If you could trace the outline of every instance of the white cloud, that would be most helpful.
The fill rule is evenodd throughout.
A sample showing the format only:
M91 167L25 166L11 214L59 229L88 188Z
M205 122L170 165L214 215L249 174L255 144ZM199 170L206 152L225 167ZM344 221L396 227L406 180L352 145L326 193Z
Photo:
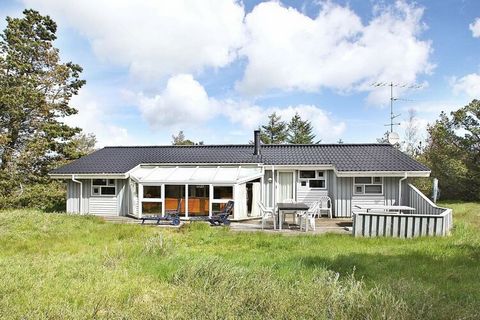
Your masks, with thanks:
M480 18L476 18L474 22L469 25L469 29L471 30L472 34L473 37L478 38L480 37Z
M89 40L95 53L104 60L129 67L133 74L144 79L156 78L176 73L200 71L206 67L216 68L225 66L236 58L236 51L244 41L244 9L242 4L234 0L197 0L174 1L139 0L133 2L129 0L89 0L75 1L53 0L22 0L27 6L36 8L58 20L76 29Z
M475 98L480 99L480 74L472 73L458 79L456 78L453 79L452 82L453 89L456 94L460 93L464 93L471 98Z
M72 116L65 118L64 121L68 125L82 128L85 133L94 133L97 139L97 147L101 147L109 145L123 145L132 144L133 141L129 134L127 129L117 125L111 124L111 113L103 108L99 98L89 91L88 89L83 88L78 96L74 96L71 101L71 105L78 109L78 113Z
M283 107L263 107L244 100L239 101L231 99L219 100L209 97L203 86L188 74L180 74L170 78L165 89L159 94L152 97L148 97L142 94L138 94L138 105L143 117L153 130L159 130L170 127L181 129L183 125L202 127L210 120L220 117L225 117L232 123L238 125L243 129L250 131L258 127L265 122L269 114L276 111L285 120L289 120L297 111L302 118L311 121L318 138L330 141L337 139L346 130L345 122L338 122L332 119L330 114L324 110L312 105L302 105Z
M238 90L252 95L259 94L271 89L315 91L325 87L340 91L357 90L371 90L369 84L374 81L414 82L419 74L429 73L433 67L429 60L431 50L431 43L418 38L424 27L422 21L423 9L398 1L395 5L376 9L374 18L365 26L358 15L348 8L328 2L323 4L317 17L313 19L292 8L286 8L276 1L258 4L245 19L248 39L241 52L248 60L244 77L237 85Z
M217 106L215 100L209 98L203 86L198 82L189 74L180 74L172 77L168 80L166 88L159 94L152 97L148 97L142 94L139 95L138 105L144 119L149 123L152 128L157 129L184 124L194 125L203 123L208 120L217 115Z

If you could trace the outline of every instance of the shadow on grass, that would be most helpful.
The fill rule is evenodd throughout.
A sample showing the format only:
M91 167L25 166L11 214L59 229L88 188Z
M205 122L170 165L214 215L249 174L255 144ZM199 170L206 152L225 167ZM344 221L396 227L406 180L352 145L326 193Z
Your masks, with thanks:
M301 259L301 264L307 268L325 268L337 272L343 277L353 273L357 279L363 279L367 285L385 287L398 296L403 298L414 306L421 301L429 301L431 305L441 306L440 310L429 310L441 318L458 317L460 313L467 318L477 313L480 306L480 247L476 245L464 244L446 244L444 254L435 255L424 252L418 252L391 254L378 254L356 253L339 255L331 258L318 256L307 256Z

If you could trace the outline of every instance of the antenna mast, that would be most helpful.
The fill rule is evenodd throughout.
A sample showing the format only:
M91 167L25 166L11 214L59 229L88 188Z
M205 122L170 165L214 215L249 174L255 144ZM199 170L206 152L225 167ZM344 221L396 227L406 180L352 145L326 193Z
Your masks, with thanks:
M390 88L390 122L389 124L385 124L385 126L390 126L390 130L391 134L393 131L393 127L396 126L400 125L400 123L394 123L394 120L402 114L396 114L395 116L393 109L393 105L394 101L399 100L403 100L405 99L403 99L395 98L393 94L393 87L398 87L412 89L418 89L422 87L422 85L415 84L411 85L405 84L399 84L391 82L389 83L377 82L379 83L372 83L371 86L376 87L384 87L389 86ZM411 100L406 100L404 101L409 101Z

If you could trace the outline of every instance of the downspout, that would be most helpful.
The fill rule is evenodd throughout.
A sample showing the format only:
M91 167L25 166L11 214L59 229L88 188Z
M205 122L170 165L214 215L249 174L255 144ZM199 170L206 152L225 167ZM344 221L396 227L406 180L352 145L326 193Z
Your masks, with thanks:
M76 183L80 184L80 189L79 206L79 214L83 214L82 209L83 187L83 183L80 181L75 179L75 175L72 174L72 181Z
M406 180L408 175L408 174L406 171L404 174L404 177L399 180L399 201L398 205L402 206L402 181Z

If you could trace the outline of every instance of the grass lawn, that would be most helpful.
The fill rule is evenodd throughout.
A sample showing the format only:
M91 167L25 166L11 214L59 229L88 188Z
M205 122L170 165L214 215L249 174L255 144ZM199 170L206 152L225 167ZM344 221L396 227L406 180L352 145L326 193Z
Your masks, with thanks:
M0 319L120 318L124 319L177 318L206 318L287 319L291 318L344 319L480 319L480 203L443 203L454 209L455 229L450 237L407 240L393 239L355 239L349 235L285 236L273 234L231 232L226 228L213 228L201 223L194 223L178 230L134 225L107 224L94 217L48 214L30 210L0 211Z

